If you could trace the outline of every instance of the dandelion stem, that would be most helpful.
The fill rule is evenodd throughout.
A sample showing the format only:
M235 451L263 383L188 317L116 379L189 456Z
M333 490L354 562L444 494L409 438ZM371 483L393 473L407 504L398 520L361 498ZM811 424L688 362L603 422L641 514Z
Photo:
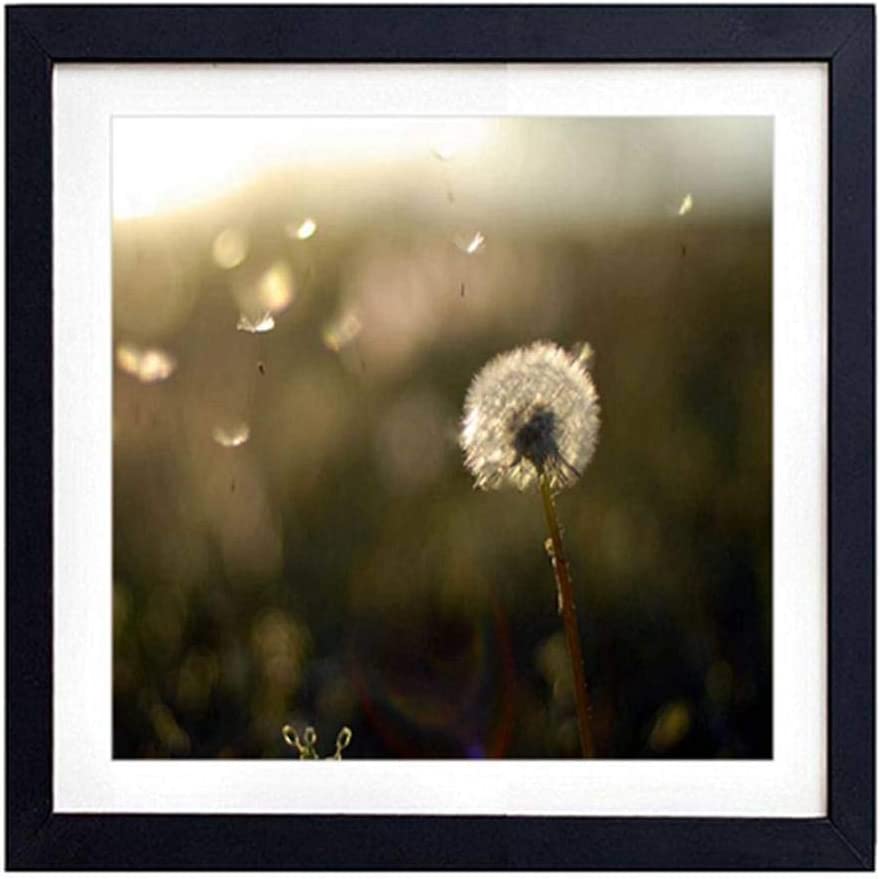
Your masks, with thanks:
M594 757L594 750L590 720L589 694L586 680L572 584L567 560L564 550L561 531L551 488L547 477L542 473L539 480L544 509L553 549L553 569L559 591L561 608L568 650L572 666L575 698L581 749L584 757Z

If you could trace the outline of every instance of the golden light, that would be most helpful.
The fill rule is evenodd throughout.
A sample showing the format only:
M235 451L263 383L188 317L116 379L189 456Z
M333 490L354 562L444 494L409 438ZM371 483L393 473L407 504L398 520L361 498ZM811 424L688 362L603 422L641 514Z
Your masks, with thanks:
M370 162L436 156L451 159L478 148L487 138L494 120L474 118L464 119L361 117L357 119L328 117L207 118L203 117L130 117L113 120L113 215L116 220L154 215L206 201L253 180L268 170L304 165L350 169ZM313 236L313 230L300 240Z
M350 344L359 336L363 327L360 319L354 310L350 310L341 314L325 326L322 332L322 339L326 347L330 350L337 353Z
M289 306L295 295L294 277L289 267L285 262L280 261L273 264L261 277L257 283L257 298L262 308L271 313L276 314Z
M220 232L214 240L212 247L213 258L218 267L228 270L236 267L244 261L248 252L248 241L246 233L241 229L230 227Z
M116 362L120 369L143 383L149 384L159 382L168 378L175 372L177 364L175 358L170 354L158 348L150 348L142 349L132 343L120 343L116 350Z
M245 421L228 426L216 426L212 432L212 436L215 442L220 445L227 448L233 448L238 447L247 442L250 436L250 427Z

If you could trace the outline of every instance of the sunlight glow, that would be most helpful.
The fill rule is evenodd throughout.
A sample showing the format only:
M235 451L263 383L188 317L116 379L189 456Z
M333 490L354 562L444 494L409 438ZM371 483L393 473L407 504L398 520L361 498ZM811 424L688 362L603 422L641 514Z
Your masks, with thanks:
M293 300L295 292L294 277L288 265L283 260L275 263L262 275L257 284L257 297L262 308L268 312L276 314L287 308Z
M371 162L439 155L450 157L478 148L488 136L492 119L473 119L361 117L353 135L352 117L284 117L266 118L132 117L115 119L113 130L113 213L115 220L149 216L206 201L249 183L269 169L302 166L356 166Z
M136 378L143 383L148 384L159 382L168 378L175 372L177 364L175 358L168 353L156 348L150 348L142 349L135 345L128 343L122 343L117 346L116 353L116 362L120 369Z
M237 267L245 260L248 250L248 241L246 233L240 229L229 227L220 232L214 240L212 247L213 258L218 267L228 270Z

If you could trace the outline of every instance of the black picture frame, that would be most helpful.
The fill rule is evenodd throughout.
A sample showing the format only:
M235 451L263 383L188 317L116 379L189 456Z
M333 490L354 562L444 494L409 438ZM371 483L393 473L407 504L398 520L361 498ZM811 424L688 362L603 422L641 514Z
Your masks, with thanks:
M872 6L526 6L272 6L14 6L6 8L7 160L7 329L6 864L11 869L162 868L257 869L708 869L799 868L871 870L874 863L874 109L874 12ZM52 792L53 398L52 377L52 72L57 62L510 62L817 61L829 65L829 117L828 651L828 815L817 819L629 818L68 814L54 811Z

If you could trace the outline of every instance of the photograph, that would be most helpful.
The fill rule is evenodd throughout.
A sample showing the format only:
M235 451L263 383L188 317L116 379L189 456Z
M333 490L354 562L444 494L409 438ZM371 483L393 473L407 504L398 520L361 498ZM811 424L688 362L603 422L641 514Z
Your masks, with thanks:
M112 362L112 754L114 759L442 759L769 760L773 759L773 116L115 116L111 128Z

